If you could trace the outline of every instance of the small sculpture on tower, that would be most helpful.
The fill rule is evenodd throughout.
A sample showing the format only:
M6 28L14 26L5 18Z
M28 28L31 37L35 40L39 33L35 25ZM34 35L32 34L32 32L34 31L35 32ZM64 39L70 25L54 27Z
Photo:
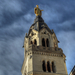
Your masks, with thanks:
M40 10L38 5L36 5L36 8L35 6L34 11L37 17L38 15L41 16L42 14L42 12L40 12L44 10Z

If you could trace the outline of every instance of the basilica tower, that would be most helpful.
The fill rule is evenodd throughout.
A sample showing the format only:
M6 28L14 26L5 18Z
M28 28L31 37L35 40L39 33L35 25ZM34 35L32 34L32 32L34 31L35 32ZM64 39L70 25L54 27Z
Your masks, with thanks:
M42 15L42 11L44 10L40 10L38 6L38 4L34 10L34 11L36 15L36 16L34 20L34 22L31 26L28 33L26 33L24 40L24 47L23 45L24 49L24 60L21 71L22 73L22 75L68 75L67 72L65 60L66 56L64 54L62 49L58 47L58 44L59 42L53 30L50 30L50 29L44 21L41 16Z

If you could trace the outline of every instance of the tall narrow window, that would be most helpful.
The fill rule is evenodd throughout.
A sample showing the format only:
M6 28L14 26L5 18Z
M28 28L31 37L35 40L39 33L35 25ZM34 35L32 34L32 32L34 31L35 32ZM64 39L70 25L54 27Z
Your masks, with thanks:
M37 42L35 38L34 43L36 46L37 44Z
M51 72L50 65L49 61L47 61L47 68L48 72Z
M54 74L55 72L55 66L53 61L52 63L52 70Z
M46 71L45 60L44 62L43 60L42 64L42 68L45 73Z
M49 46L49 40L47 38L46 42L48 48Z
M46 47L45 46L45 39L43 37L42 42L42 46Z
M31 43L32 44L33 44L32 40Z

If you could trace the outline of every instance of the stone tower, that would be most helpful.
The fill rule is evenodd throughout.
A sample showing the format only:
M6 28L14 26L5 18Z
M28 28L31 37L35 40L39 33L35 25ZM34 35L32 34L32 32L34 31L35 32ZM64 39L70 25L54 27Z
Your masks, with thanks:
M35 12L36 16L34 20L34 22L31 26L29 30L28 35L26 32L24 43L24 47L23 45L24 49L24 60L21 71L22 73L22 75L68 75L67 72L65 60L66 56L64 54L62 49L58 47L58 42L60 41L58 41L56 36L53 30L50 30L50 29L44 21L41 16L41 12L40 8L38 11L37 8L35 8Z

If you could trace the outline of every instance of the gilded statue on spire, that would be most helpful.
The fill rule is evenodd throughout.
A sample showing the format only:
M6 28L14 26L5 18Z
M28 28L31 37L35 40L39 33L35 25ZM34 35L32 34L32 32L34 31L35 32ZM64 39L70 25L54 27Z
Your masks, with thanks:
M42 15L42 11L44 10L40 10L38 5L36 5L36 8L35 6L34 11L37 17L38 15L41 16Z

